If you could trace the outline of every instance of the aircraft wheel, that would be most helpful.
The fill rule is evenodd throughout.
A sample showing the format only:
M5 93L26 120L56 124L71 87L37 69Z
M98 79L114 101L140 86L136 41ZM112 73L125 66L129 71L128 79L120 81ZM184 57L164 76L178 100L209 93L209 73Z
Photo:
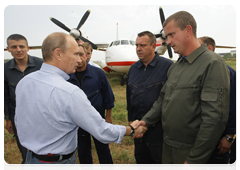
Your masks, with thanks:
M124 86L124 78L125 77L121 76L121 86Z

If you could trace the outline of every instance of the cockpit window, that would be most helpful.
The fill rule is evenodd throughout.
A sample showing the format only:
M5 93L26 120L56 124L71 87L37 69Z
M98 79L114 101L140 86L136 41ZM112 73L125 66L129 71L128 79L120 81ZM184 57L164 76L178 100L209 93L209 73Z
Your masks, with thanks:
M130 39L130 43L131 45L135 45L135 41L131 40Z
M110 48L113 44L113 43L112 41L111 44L109 46Z
M116 46L120 44L120 43L119 39L118 41L114 41L113 45L117 45Z
M113 43L114 42L110 42L112 43L108 46L111 47Z
M127 40L121 40L121 45L129 45L129 41Z

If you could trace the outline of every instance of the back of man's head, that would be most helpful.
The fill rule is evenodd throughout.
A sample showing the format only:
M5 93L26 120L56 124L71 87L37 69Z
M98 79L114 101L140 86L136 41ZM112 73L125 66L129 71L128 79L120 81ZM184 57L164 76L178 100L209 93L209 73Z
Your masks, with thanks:
M26 38L22 35L18 34L14 34L10 35L7 39L7 44L8 46L8 41L11 40L19 41L20 40L25 40L28 47L28 42Z
M139 32L138 37L147 36L148 36L150 41L150 45L153 45L151 44L156 43L156 38L154 34L149 31L144 31L140 33Z
M212 47L212 51L215 51L215 40L213 38L206 36L205 36L198 38L198 39L202 40L203 44L206 44L207 46L211 45Z
M177 12L173 14L166 19L163 24L163 28L170 22L173 20L174 21L176 25L174 25L182 30L184 30L188 24L189 25L193 28L192 29L193 34L196 38L197 26L197 24L194 18L189 12L184 11L181 11Z
M65 52L68 46L67 38L68 34L63 33L59 32L55 32L47 36L43 42L42 46L42 50L43 60L44 62L48 62L52 60L52 56L55 49L58 48L63 52Z
M84 42L83 45L86 49L86 50L90 49L92 53L93 49L90 43L86 42Z

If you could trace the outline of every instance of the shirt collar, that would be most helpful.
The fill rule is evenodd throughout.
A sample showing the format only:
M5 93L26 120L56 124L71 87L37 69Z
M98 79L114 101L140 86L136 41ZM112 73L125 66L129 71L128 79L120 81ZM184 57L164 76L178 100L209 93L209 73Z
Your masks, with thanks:
M35 67L36 65L32 56L28 55L28 63L27 67ZM16 62L14 58L12 60L11 59L8 67L9 69L18 68Z
M202 45L190 54L191 55L185 56L185 58L181 56L179 57L178 61L181 59L185 59L187 61L191 64L205 51L207 50L207 45L206 44L202 44Z
M155 52L155 55L153 59L148 65L152 66L153 68L155 66L158 61L157 57L159 56L157 52ZM145 66L140 59L138 63L138 68L139 68L143 66Z
M48 72L48 73L60 76L66 80L70 79L69 78L69 75L59 68L49 64L43 63L41 68L40 70L44 72Z
M87 66L85 76L92 77L93 77L93 73L91 67L95 67L93 66L91 66L88 62ZM70 79L68 80L77 79L76 75L75 74L75 73L73 73L69 75L70 77Z

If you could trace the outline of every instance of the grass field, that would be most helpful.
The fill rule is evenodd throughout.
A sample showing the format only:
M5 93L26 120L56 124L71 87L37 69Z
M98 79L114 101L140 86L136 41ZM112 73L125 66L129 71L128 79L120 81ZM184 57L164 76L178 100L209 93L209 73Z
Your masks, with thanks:
M107 74L107 76L115 96L115 106L112 111L112 116L113 124L115 124L128 125L126 105L126 85L122 86L120 86L120 75L122 74L116 73L109 73L111 74ZM135 164L136 162L134 156L134 145L132 137L127 136L129 137L124 137L121 144L117 144L113 143L110 144L110 148L114 164ZM7 163L12 164L20 164L22 160L21 159L21 155L17 147L16 141L13 137L13 135L9 134L7 130L4 127L4 158ZM96 151L95 146L92 141L92 145L93 163L95 164L99 164L99 163ZM236 61L227 61L227 64L236 70Z

